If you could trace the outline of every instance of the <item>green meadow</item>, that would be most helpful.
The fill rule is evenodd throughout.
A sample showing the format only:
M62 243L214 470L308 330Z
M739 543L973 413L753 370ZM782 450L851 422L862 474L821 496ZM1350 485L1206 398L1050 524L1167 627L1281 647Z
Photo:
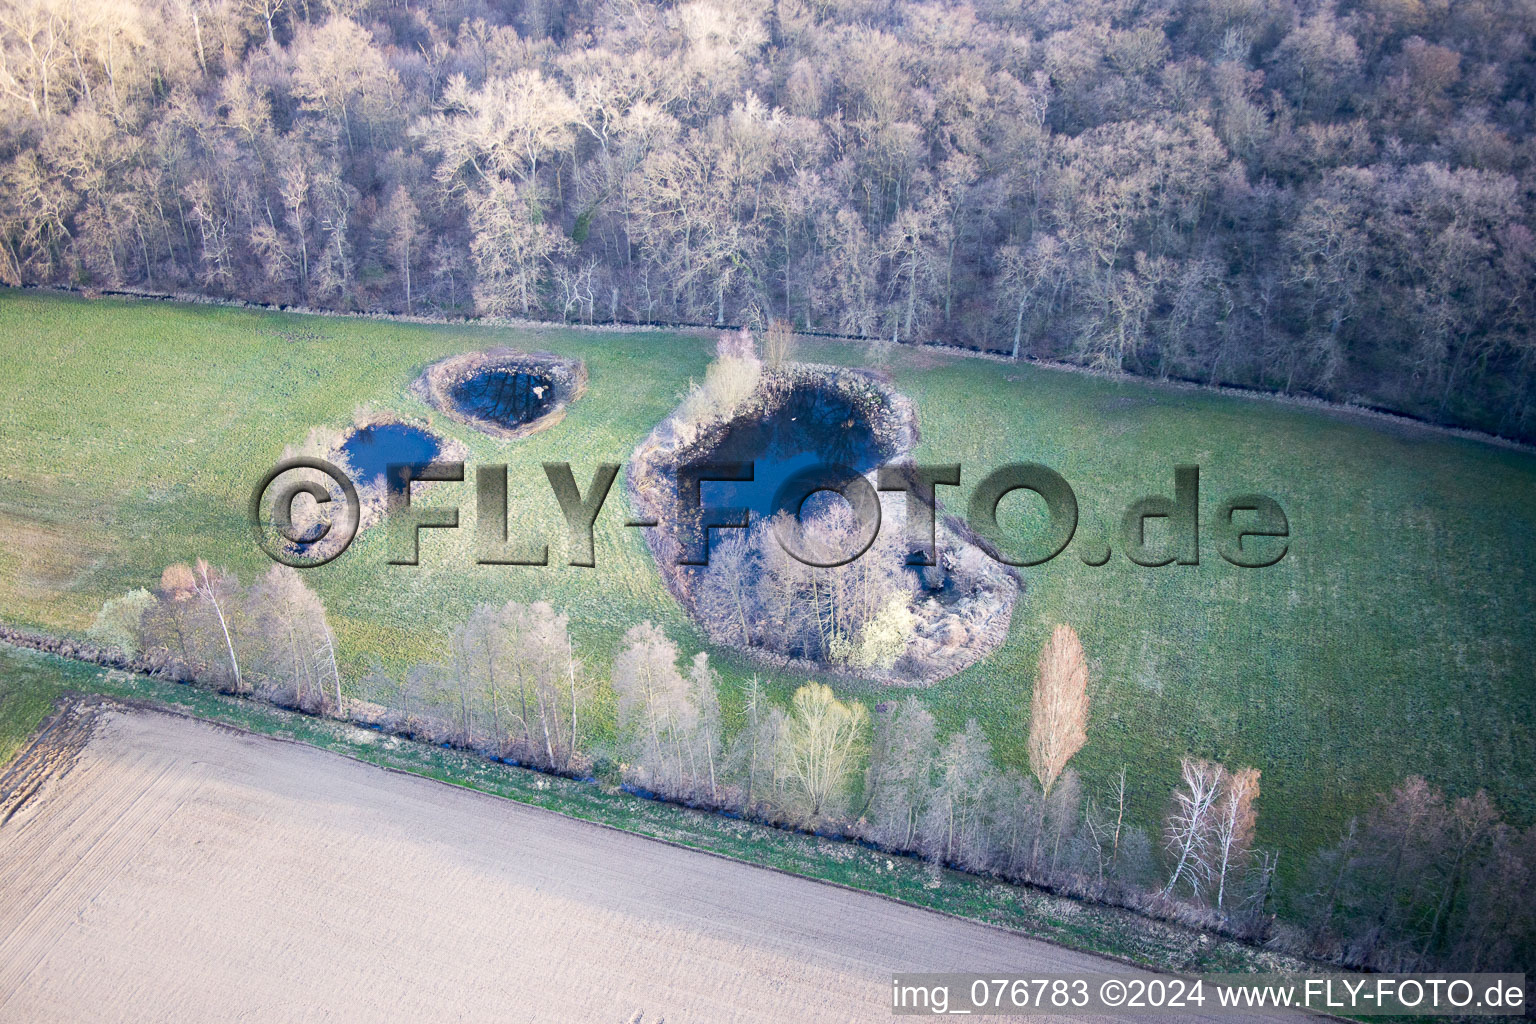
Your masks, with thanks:
M915 350L897 350L886 369L920 411L920 461L962 463L962 487L940 491L953 513L986 471L1012 461L1044 462L1072 482L1082 512L1076 540L1057 560L1028 570L1006 646L981 664L919 692L947 728L976 717L1004 763L1024 766L1030 692L1038 649L1057 622L1076 626L1091 660L1094 701L1087 744L1074 762L1093 792L1127 767L1136 823L1155 828L1185 753L1261 768L1259 843L1279 850L1286 875L1400 777L1418 772L1457 796L1482 788L1519 824L1536 820L1536 607L1536 455L1419 428L1304 406ZM340 559L305 576L326 602L350 677L359 679L373 659L391 668L441 656L445 634L481 601L546 600L570 614L573 635L591 671L603 675L623 630L644 618L657 622L689 653L706 645L664 588L616 486L597 524L595 569L565 566L564 524L540 463L569 460L583 489L599 462L621 462L703 373L713 351L712 335L422 325L0 291L0 621L61 634L83 633L104 599L155 582L166 563L203 557L249 580L272 564L252 543L245 510L253 484L314 426L345 427L360 410L400 412L466 444L472 464L509 463L513 530L549 541L550 567L476 566L473 556L473 483L437 485L423 503L462 505L461 530L424 532L419 567L388 566L382 529L366 530ZM407 391L420 370L443 355L499 344L585 359L589 390L556 428L516 442L499 442L432 412ZM1125 559L1118 540L1120 513L1142 495L1172 494L1175 464L1200 466L1203 539L1199 566L1138 567ZM1290 519L1289 553L1275 567L1242 570L1218 557L1214 513L1224 496L1253 491L1275 497ZM45 700L0 697L0 753L41 714ZM803 345L801 359L858 365L862 347L832 342ZM753 666L719 650L727 713ZM1017 494L1003 501L1003 527L1022 532L1038 512ZM872 702L908 692L869 684L839 684L843 694ZM1078 554L1113 545L1108 565L1087 566ZM768 674L782 696L804 679Z

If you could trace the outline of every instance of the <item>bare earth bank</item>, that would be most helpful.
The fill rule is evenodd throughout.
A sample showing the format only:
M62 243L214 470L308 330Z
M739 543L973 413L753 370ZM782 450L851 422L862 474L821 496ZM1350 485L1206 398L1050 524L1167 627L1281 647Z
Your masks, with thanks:
M0 829L0 1021L528 1021L669 1024L775 1021L890 1020L890 977L893 971L1125 972L1119 965L1006 932L666 845L423 779L392 773L303 746L254 737L162 713L106 712L70 770L47 781Z

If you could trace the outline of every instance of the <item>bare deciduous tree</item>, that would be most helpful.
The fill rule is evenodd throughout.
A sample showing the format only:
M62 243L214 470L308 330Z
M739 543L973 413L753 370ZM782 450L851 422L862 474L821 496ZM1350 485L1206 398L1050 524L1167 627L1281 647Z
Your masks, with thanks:
M1182 785L1173 795L1173 806L1165 819L1164 834L1165 847L1175 863L1163 891L1164 895L1173 895L1182 881L1196 899L1201 898L1213 867L1213 846L1216 806L1227 774L1222 764L1186 757L1181 760Z
M796 691L778 752L779 770L799 799L799 809L812 820L832 811L845 794L846 786L855 773L866 743L867 711L860 702L841 702L827 685L809 681Z
M246 594L247 618L255 626L256 640L250 675L259 678L259 689L274 701L314 712L331 711L340 714L343 704L341 681L334 646L323 604L292 567L276 565Z
M1259 795L1260 771L1252 768L1244 768L1227 774L1214 812L1213 829L1214 836L1213 869L1216 885L1215 907L1222 910L1230 884L1239 878L1246 868L1252 849L1257 813L1255 803Z
M939 752L935 762L935 779L925 816L923 844L929 858L941 863L954 864L970 870L983 870L991 866L992 857L990 823L987 816L992 796L990 789L994 774L991 746L975 721L970 719L964 728L954 733Z
M202 559L198 559L195 566L196 580L194 585L196 592L214 613L221 631L228 657L234 693L244 692L238 657L225 608L230 602L230 596L237 586L234 580L226 577L214 570Z
M1117 776L1111 802L1102 805L1091 799L1087 803L1084 816L1084 825L1094 856L1094 865L1098 881L1103 884L1107 878L1113 876L1118 865L1121 837L1125 824L1126 794L1126 769L1122 767Z
M625 775L644 788L679 799L692 800L717 799L719 786L714 767L720 748L718 705L714 696L714 677L703 654L696 656L687 678L678 670L678 648L654 625L644 622L625 633L625 647L615 659L611 679L619 698L618 722L625 754Z
M770 322L764 338L764 359L770 367L778 368L794 360L798 345L793 327L788 321L781 318L776 318Z
M898 849L913 849L931 795L933 759L937 744L937 727L932 715L917 698L909 696L877 715L866 787L866 813L868 833L878 841Z

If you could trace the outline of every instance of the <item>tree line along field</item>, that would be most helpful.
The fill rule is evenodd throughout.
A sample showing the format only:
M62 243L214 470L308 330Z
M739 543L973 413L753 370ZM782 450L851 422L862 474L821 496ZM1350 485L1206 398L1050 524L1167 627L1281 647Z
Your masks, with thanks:
M1278 499L1291 519L1291 551L1277 567L1242 571L1220 560L1208 538L1199 567L1138 568L1118 556L1096 569L1067 554L1029 571L1007 644L983 663L917 693L949 731L976 717L1003 763L1022 766L1036 656L1055 623L1072 623L1090 656L1093 703L1086 746L1074 761L1091 793L1127 767L1133 817L1155 828L1186 753L1263 770L1257 842L1280 851L1282 875L1299 870L1312 850L1336 841L1341 824L1410 772L1462 796L1482 786L1514 822L1532 820L1533 694L1529 667L1536 639L1529 575L1536 460L1528 453L1324 410L899 348L888 363L896 387L916 402L922 433L919 460L962 463L965 487L940 494L956 512L980 474L1007 461L1043 461L1073 482L1082 511L1079 537L1115 541L1120 511L1141 495L1172 492L1174 464L1199 464L1205 515L1227 494L1260 490ZM104 600L156 581L165 565L201 557L251 580L271 565L251 542L244 509L253 483L314 426L344 427L361 406L423 419L469 448L469 464L510 463L512 524L542 524L554 564L546 568L474 565L470 484L438 491L434 504L457 493L465 528L425 534L420 567L387 566L382 530L365 531L342 558L303 577L323 597L339 642L344 677L354 685L374 658L390 668L440 656L447 635L478 603L545 600L568 613L579 655L603 675L626 627L649 618L690 654L706 645L664 588L638 532L624 529L618 492L597 523L596 569L564 566L564 527L539 463L569 460L583 485L597 462L622 461L702 374L714 347L712 335L501 329L298 316L214 307L0 293L5 401L0 416L0 531L11 554L0 567L0 619L55 632L83 632ZM422 366L447 354L501 344L585 359L590 387L555 429L506 445L433 414L406 391ZM728 725L753 665L714 649ZM863 348L830 342L802 346L800 359L857 365ZM837 683L839 695L871 703L907 692L867 683ZM781 702L805 678L764 672ZM1027 517L1008 499L1002 525L1021 530Z
M406 742L335 719L297 713L254 700L213 693L206 689L120 672L19 647L0 644L0 765L32 782L48 774L71 756L75 743L36 731L51 707L63 707L65 717L88 728L96 710L152 708L225 726L255 736L295 741L357 761L444 782L683 847L857 890L877 893L952 916L983 921L1077 949L1089 950L1163 970L1251 971L1257 968L1299 970L1303 961L1225 938L1170 927L1137 914L999 883L962 872L941 871L942 885L933 886L933 874L926 863L825 837L698 811L604 787L503 764L447 746ZM30 804L29 785L6 794Z

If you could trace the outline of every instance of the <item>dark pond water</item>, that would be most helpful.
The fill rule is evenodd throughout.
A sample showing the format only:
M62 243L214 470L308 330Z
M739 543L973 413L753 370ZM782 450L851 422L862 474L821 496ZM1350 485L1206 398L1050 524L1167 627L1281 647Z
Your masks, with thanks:
M556 402L555 390L548 376L502 368L489 368L471 376L453 386L450 396L456 407L465 414L511 428L533 421L544 415Z
M796 390L781 410L768 418L738 422L709 456L707 462L753 462L754 478L751 482L707 482L701 485L702 506L749 508L753 524L780 511L774 497L780 486L793 474L819 464L843 466L857 474L866 473L883 461L866 416L844 398L820 389ZM809 513L817 502L841 500L832 494L817 495L807 507Z
M358 477L356 483L363 487L376 483L385 477L388 466L429 463L441 452L441 445L437 437L420 428L400 423L387 423L356 429L341 448ZM403 473L388 481L389 489L399 493L403 488Z

